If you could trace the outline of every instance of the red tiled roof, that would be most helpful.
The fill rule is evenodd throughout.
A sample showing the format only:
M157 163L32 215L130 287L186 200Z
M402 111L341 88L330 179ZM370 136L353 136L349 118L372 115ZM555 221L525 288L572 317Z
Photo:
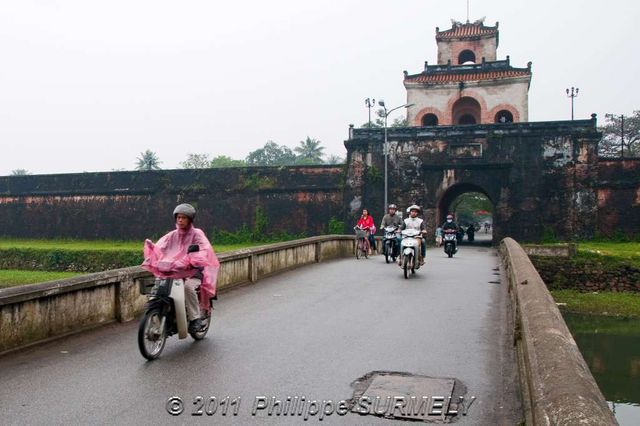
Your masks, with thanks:
M496 35L498 32L497 24L495 27L488 27L483 25L485 24L481 23L464 23L466 24L455 23L451 29L443 31L436 31L436 40L446 40L460 38L469 38L490 35Z
M467 73L448 73L426 74L420 74L406 77L404 82L417 83L445 83L465 81L473 81L499 79L520 77L532 75L531 74L530 70L503 70L499 71L494 71Z

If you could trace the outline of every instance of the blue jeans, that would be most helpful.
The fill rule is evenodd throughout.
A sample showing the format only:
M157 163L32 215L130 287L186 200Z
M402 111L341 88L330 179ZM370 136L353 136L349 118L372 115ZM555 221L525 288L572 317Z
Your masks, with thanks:
M375 236L371 234L368 235L369 242L371 249L375 251L376 249L376 245Z

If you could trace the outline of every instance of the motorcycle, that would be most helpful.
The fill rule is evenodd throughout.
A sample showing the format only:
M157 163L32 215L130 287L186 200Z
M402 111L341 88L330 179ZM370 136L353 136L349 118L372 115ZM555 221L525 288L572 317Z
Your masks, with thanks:
M444 251L451 259L457 251L457 232L452 229L448 229L444 231Z
M457 244L461 244L463 241L465 233L461 226L457 231L456 236Z
M406 280L409 276L409 270L413 275L420 266L418 260L419 241L416 239L420 237L421 232L419 230L411 229L406 229L401 232L402 238L401 243L400 254L401 258L400 265L403 269L403 273Z
M475 230L473 226L469 226L466 232L467 236L467 238L470 243L474 241L475 237Z
M397 245L396 232L398 228L395 226L389 226L384 228L383 247L383 251L385 258L386 263L389 263L389 257L395 262L397 258Z
M162 278L157 277L151 280L140 280L140 293L148 295L149 299L145 305L145 312L140 322L138 332L138 346L143 357L149 360L157 359L163 351L167 338L172 335L177 334L179 339L185 339L189 333L194 340L202 340L207 333L210 326L213 297L209 299L209 308L201 314L201 327L197 330L189 331L186 313L185 300L184 279ZM199 297L200 290L198 286L197 291Z

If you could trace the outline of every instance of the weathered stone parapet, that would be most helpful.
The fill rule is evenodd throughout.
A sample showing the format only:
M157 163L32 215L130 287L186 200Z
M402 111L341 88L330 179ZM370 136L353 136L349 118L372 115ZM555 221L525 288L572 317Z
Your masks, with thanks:
M542 245L526 244L522 246L522 247L527 255L531 256L552 257L558 257L569 258L575 256L577 252L577 244L573 243L567 244Z
M640 293L640 268L636 267L629 261L608 259L586 258L547 257L533 255L530 259L545 283L550 290L571 289L586 292L606 291L613 292L633 292Z
M523 249L515 240L506 237L501 244L501 253L510 291L516 328L515 337L527 424L536 425L567 425L571 424L592 425L616 425L617 423L565 323L551 295Z
M147 297L140 294L138 280L151 275L140 267L130 267L27 286L14 287L0 290L0 353L23 346L116 321L123 322L133 320L143 309ZM265 277L298 267L318 262L353 255L354 237L334 235L310 238L223 253L218 256L221 263L218 279L218 289L223 290L245 283L253 283Z

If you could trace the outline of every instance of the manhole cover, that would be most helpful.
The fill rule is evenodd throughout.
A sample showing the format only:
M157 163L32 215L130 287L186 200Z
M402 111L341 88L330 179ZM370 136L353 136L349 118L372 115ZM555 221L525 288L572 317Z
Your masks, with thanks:
M418 421L436 423L450 423L460 412L460 408L464 408L465 414L468 403L463 399L466 389L462 383L453 378L439 378L399 372L388 372L377 371L368 374L352 383L354 390L351 412L362 415L373 415L393 419Z

